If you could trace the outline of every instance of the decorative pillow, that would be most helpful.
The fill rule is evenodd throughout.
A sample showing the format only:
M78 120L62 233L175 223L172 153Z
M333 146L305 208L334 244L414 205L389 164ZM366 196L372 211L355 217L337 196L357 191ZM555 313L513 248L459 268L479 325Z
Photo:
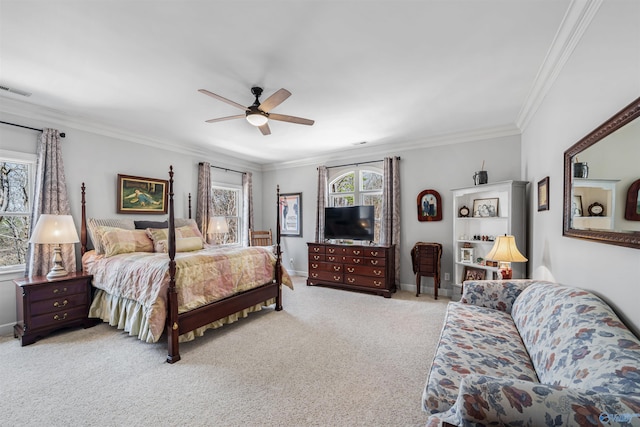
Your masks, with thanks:
M104 249L102 243L102 234L101 227L107 227L131 230L135 229L134 221L130 219L103 219L89 218L87 221L87 227L90 239L97 254L104 254Z
M187 237L183 238L176 238L176 252L188 252L193 251L200 250L204 248L204 244L201 238L197 237ZM168 252L168 240L160 240L154 247L161 250L156 252Z
M149 238L144 230L137 230L109 229L111 230L106 230L102 236L102 240L106 258L117 254L136 252L154 252L153 242Z
M168 222L167 220L163 221L156 221L136 220L138 221L134 221L135 227L136 229L140 229L155 228L153 229L160 228L168 228Z
M165 252L165 251L159 242L168 240L168 229L159 229L147 228L146 232L148 237L153 241L154 248L155 252ZM176 240L180 238L184 238L195 237L199 238L204 245L204 240L194 221L193 225L182 226L175 229L175 234Z

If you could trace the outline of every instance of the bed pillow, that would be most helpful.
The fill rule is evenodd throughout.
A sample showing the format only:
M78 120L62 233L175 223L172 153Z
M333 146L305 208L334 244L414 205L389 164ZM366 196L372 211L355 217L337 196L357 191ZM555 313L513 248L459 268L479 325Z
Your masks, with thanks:
M103 219L89 218L87 221L87 228L91 242L97 254L104 254L104 249L102 243L102 227L119 228L119 229L134 230L135 226L134 221L130 219Z
M164 248L159 242L168 240L168 229L159 229L147 228L146 231L147 235L153 242L154 250L157 252L165 252ZM204 240L194 221L193 225L188 225L175 228L175 234L176 240L180 238L187 238L194 237L199 238L204 245Z
M141 229L145 230L148 228L168 228L168 222L167 220L163 221L154 221L140 220L136 220L138 221L134 221L135 227L137 229Z
M204 244L201 238L197 237L185 237L183 238L176 238L176 252L187 252L200 250L204 248ZM158 249L161 249L156 252L168 252L168 240L160 240L157 245L153 245Z
M140 252L154 252L154 247L153 242L149 238L145 230L137 230L109 229L111 230L106 230L102 236L102 241L105 253L103 254L107 257L123 253Z

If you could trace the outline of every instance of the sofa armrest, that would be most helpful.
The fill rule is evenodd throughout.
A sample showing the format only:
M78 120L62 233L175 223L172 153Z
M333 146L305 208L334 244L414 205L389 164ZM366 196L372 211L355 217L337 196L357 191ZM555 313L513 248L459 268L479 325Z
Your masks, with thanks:
M465 376L461 383L456 404L451 409L456 415L458 425L475 425L479 424L555 426L566 425L597 425L601 423L609 425L640 425L640 398L626 395L606 394L571 388L565 388L519 380L493 377L473 374Z
M524 289L530 285L539 281L531 279L514 279L512 280L468 280L463 282L463 294L461 298L461 302L503 311L509 313L515 300Z

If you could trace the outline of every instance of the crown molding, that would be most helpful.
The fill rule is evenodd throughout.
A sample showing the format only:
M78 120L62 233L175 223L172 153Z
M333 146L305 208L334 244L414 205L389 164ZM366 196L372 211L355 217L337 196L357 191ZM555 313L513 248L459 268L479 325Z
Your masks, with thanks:
M516 124L523 132L533 117L576 47L602 4L604 0L573 0L570 4L551 45L536 76L532 87L516 119Z

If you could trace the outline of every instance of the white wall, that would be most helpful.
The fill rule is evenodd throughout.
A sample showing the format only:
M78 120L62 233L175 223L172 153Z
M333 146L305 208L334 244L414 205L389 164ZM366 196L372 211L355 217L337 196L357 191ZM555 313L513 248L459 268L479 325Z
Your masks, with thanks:
M569 238L562 236L563 178L563 152L640 95L640 27L637 20L640 15L640 2L606 1L601 7L522 136L523 177L535 184L546 176L550 176L550 211L537 212L532 206L530 213L530 270L534 277L553 279L562 283L594 291L611 305L636 334L640 336L640 311L637 306L640 298L640 250Z
M28 118L2 113L2 120L36 128L49 127L56 128L67 135L62 141L62 150L69 197L73 217L79 231L81 221L81 182L86 184L87 217L116 218L116 192L117 174L168 179L169 164L174 166L174 196L176 217L186 217L188 213L188 193L192 193L192 217L195 218L198 163L202 161L236 170L253 171L254 188L262 188L262 172L254 165L225 164L229 160L214 153L191 154L172 151L73 128L64 123L53 123L32 117ZM1 149L35 154L40 133L2 124L0 128ZM11 280L24 274L16 273L0 277L0 334L10 334L15 323L15 289ZM241 182L238 174L216 170L213 174L218 181L229 182ZM259 213L262 209L262 191L254 191L255 210ZM134 218L161 219L167 215L143 215ZM262 218L257 214L257 226L261 225Z
M401 194L401 216L400 281L402 289L415 291L415 277L412 271L410 250L417 241L439 242L443 244L442 273L453 273L452 206L451 189L472 186L474 172L482 167L484 159L490 182L520 179L520 136L510 136L463 143L391 152L333 161L323 163L328 166L382 159L386 156L400 156ZM279 183L282 192L303 192L303 237L282 237L283 258L285 266L305 275L307 274L307 243L315 240L317 180L317 165L265 171L263 191L267 196L273 192ZM434 189L441 195L443 210L443 220L435 222L418 222L417 217L417 196L424 189ZM262 213L266 223L275 223L276 204L271 209L265 200L266 211ZM423 278L422 283L422 293L433 293L433 282L431 278ZM448 295L452 282L446 282L443 275L440 295ZM289 263L294 258L293 268Z

